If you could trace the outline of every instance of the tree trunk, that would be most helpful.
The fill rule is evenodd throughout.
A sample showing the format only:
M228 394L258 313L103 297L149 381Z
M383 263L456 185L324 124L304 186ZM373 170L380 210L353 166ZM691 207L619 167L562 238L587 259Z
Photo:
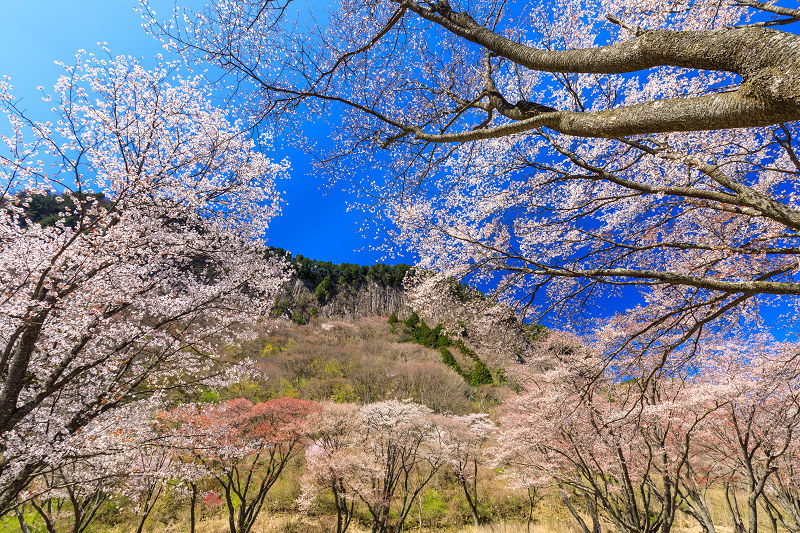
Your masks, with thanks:
M758 533L758 501L755 495L751 493L748 497L748 529L749 533Z
M47 511L41 507L33 500L31 500L31 504L38 513L43 520L48 533L57 533L55 526L50 518L49 514L52 510L51 500L47 500Z
M528 514L526 524L527 528L527 532L530 533L530 529L532 522L532 518L535 504L535 500L537 489L534 487L528 487L527 490L529 505ZM478 525L476 522L476 526Z
M773 512L771 502L765 497L762 504L770 522L771 529L772 533L778 533L778 519Z
M30 531L24 517L24 510L25 504L15 505L14 510L20 525L21 533L30 533Z
M712 520L706 504L704 496L699 492L693 489L689 489L685 502L688 508L682 508L683 512L694 518L702 529L704 533L716 533L716 529Z
M599 533L599 531L595 531L596 527L596 524L593 524L593 528L591 531L584 520L569 500L569 497L567 493L563 488L563 486L559 483L560 490L562 499L570 512L575 519L578 523L584 533Z
M198 493L197 486L195 482L190 482L189 484L191 489L190 510L190 533L195 533L196 521L196 513L195 515L196 502Z
M725 484L725 493L726 501L731 517L733 525L734 533L744 533L745 530L738 506L738 502L736 497L735 488L732 488L730 484Z
M343 486L337 486L337 482L334 482L331 486L337 513L337 533L345 533L349 526L353 513L355 503L351 500L348 504L348 499L344 497L345 491Z
M465 479L461 479L460 482L469 508L473 518L474 524L477 528L480 524L480 520L477 507L477 493L476 491L474 499L470 493L467 481Z
M423 499L422 494L419 494L418 498L419 502L418 508L419 510L419 527L421 531L423 527L423 519L422 515Z

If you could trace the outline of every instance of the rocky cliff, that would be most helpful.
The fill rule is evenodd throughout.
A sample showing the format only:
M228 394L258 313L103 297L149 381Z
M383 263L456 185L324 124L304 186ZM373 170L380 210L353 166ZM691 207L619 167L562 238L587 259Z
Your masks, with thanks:
M285 286L285 293L277 299L273 311L273 316L283 316L291 319L298 323L305 323L317 316L325 318L336 317L354 319L375 316L387 317L393 313L402 314L407 303L407 297L401 287L377 282L370 279L350 283L334 282L324 292L316 289L320 286L294 276Z
M359 318L373 316L388 316L393 313L398 313L406 304L406 295L401 288L378 283L372 280L368 280L354 284L334 283L329 301L321 302L316 298L312 285L297 278L294 282L291 292L292 300L316 302L317 314L324 317L332 317Z

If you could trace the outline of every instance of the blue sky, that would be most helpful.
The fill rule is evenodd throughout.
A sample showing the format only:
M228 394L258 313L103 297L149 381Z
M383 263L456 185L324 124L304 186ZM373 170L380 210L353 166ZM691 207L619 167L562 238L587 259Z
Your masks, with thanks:
M135 12L136 0L0 0L0 75L11 75L15 94L34 119L44 119L49 106L41 102L37 86L51 87L62 72L56 61L72 62L77 50L97 51L97 42L106 42L112 53L129 55L142 59L146 65L162 50L159 43L143 31L139 14ZM306 155L293 151L279 153L278 158L289 157L292 165L291 179L278 183L286 203L282 215L273 221L268 234L269 244L315 259L363 264L372 264L381 257L381 253L368 250L372 242L363 238L357 231L361 213L346 213L347 194L338 189L324 194L325 183L313 176ZM386 262L403 262L397 259Z

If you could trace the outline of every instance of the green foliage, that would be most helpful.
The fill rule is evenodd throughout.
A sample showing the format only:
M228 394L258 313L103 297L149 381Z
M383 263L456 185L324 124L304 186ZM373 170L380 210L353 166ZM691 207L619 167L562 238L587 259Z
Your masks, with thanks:
M412 337L417 343L429 348L433 347L435 343L434 335L431 330L424 321L420 320L418 325L410 332Z
M491 372L482 360L477 359L471 373L470 384L472 386L477 386L489 384L493 384L494 383Z
M358 396L353 386L350 383L346 382L345 383L337 384L334 389L330 397L330 400L337 403L354 403L358 401Z
M458 339L452 343L457 348L466 356L478 362L480 359L476 352L467 346L464 342Z
M394 265L380 264L365 266L346 263L336 264L329 261L318 261L299 255L292 257L291 253L279 248L269 248L268 254L283 257L291 262L299 278L316 286L323 282L326 277L330 277L334 284L348 285L354 287L369 280L382 285L400 288L407 272L412 266L405 264Z
M280 378L275 388L271 397L276 398L284 397L299 398L300 394L294 384L285 378Z
M530 339L534 341L539 340L546 336L548 332L548 328L543 325L539 324L526 324L526 328L528 331L528 335Z
M320 283L315 290L315 296L318 301L322 304L327 303L332 298L333 294L333 282L331 276L327 275Z
M288 308L290 303L288 299L276 296L273 306L270 312L270 316L274 318L278 318L287 314L288 312Z
M271 399L271 395L266 387L265 380L243 380L243 381L233 384L218 393L212 395L208 395L209 401L204 403L217 403L235 398L244 398L255 403L262 402Z
M473 359L477 359L478 357L476 353L471 349L462 341L458 339L453 342L453 345L461 351L464 355Z
M397 317L396 313L392 313L389 317L388 320L388 324L393 325L398 323L399 321L398 317Z
M33 508L28 505L22 505L24 520L30 531L34 532L39 531L46 531L44 523L40 516ZM21 530L19 518L10 513L0 518L0 533L17 533Z
M218 392L210 389L205 388L200 391L199 396L197 401L200 403L210 403L215 404L220 401L220 396Z
M439 349L444 364L456 370L472 387L496 383L491 372L486 365L475 352L459 339L454 341L442 332L441 323L431 330L415 311L405 322L406 327L410 328L409 337L417 343L428 348ZM471 358L475 362L472 371L468 373L464 372L451 352L447 348L453 345L467 357ZM498 374L498 383L506 383L505 375L501 369Z
M450 340L446 335L442 333L442 325L440 324L432 329L423 321L419 317L415 312L404 322L409 329L410 327L409 335L415 342L429 348L433 349L443 347L447 347L452 344Z
M292 320L295 324L302 325L306 324L308 322L307 321L300 310L295 310L292 314Z
M418 326L420 322L420 318L417 312L412 312L412 314L406 319L405 324L408 328L412 329L412 330Z
M441 492L432 489L424 491L422 498L422 505L420 510L423 517L429 520L445 516L448 509L448 501Z
M74 199L69 196L60 196L52 194L35 194L30 196L27 200L28 205L25 210L25 212L32 222L37 223L44 227L52 226L56 224L59 220L63 220L65 225L69 227L75 227L76 221L74 214L83 202L90 200L94 203L95 201L103 206L108 206L109 203L102 193L94 193L90 194L84 193L77 196L79 203L77 207Z
M454 369L458 373L463 375L463 371L453 355L447 348L443 347L438 351L440 351L442 362L446 365Z
M508 378L506 374L505 369L501 368L496 371L495 376L497 385L498 384L508 384L509 382Z
M489 384L494 384L494 380L492 376L491 372L475 351L468 347L464 342L457 338L453 343L464 355L472 359L475 363L469 377L470 386L477 386ZM499 384L504 382L498 379Z
M338 360L332 359L327 359L315 358L311 363L311 371L325 379L336 378L340 378L344 376L342 364Z

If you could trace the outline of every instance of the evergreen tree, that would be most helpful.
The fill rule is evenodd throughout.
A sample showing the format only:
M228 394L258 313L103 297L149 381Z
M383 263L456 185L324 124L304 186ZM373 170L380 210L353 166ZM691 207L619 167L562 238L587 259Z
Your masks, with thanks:
M326 275L322 281L316 288L315 292L315 296L320 303L323 304L327 303L332 298L333 294L333 283L332 279L330 275Z
M488 368L482 360L477 359L473 368L470 383L471 386L477 386L487 384L493 384L493 380L492 375Z
M419 314L418 316L417 312L412 312L412 314L406 319L405 324L407 327L413 329L411 330L415 329L420 322Z
M463 374L460 366L451 352L446 348L440 348L440 352L443 363L448 366L452 368L460 374Z

